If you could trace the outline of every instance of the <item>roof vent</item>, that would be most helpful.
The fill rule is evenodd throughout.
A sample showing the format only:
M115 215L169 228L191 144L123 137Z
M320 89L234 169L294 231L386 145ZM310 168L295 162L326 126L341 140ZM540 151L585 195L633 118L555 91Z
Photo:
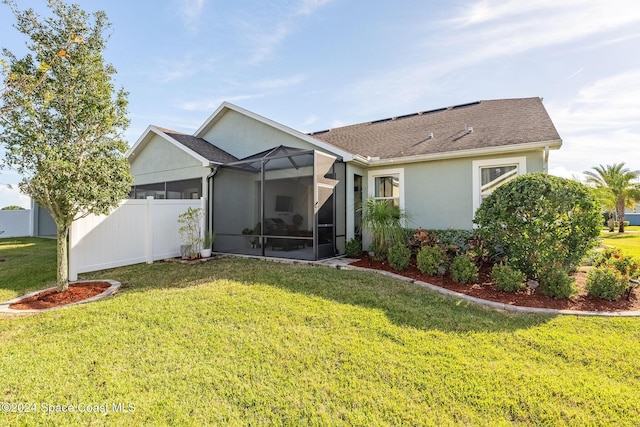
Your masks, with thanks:
M468 133L473 133L473 127L468 127L467 130Z
M431 131L428 135L428 139L433 139L434 137L433 131L432 133Z

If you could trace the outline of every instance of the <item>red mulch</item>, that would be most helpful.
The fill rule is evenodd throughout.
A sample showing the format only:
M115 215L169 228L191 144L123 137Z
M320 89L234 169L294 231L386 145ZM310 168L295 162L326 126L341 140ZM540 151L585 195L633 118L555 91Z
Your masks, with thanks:
M66 291L59 293L54 289L43 291L37 294L10 305L9 308L17 310L21 310L44 309L61 306L87 299L100 294L112 285L106 282L83 282L85 283L70 284Z
M437 276L426 276L419 271L413 258L408 269L400 272L394 270L385 262L376 261L364 255L360 260L350 264L356 266L387 271L467 295L486 300L512 305L529 307L587 311L602 311L607 312L640 310L640 297L638 288L634 289L628 301L624 296L615 301L608 301L586 295L585 285L587 273L579 272L574 275L579 291L577 296L572 299L557 300L537 293L532 294L530 288L516 293L509 293L495 289L491 282L491 265L483 265L480 269L478 283L474 284L461 284L453 281L448 274L443 277Z

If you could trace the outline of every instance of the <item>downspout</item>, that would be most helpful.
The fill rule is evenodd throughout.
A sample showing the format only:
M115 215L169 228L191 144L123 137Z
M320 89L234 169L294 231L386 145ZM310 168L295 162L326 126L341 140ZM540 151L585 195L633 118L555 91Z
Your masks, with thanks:
M544 149L543 160L543 171L544 173L548 173L548 164L550 148L547 144Z
M207 194L208 202L207 200L206 218L208 230L207 231L213 230L213 211L212 207L213 203L213 188L212 181L214 177L218 171L219 167L217 166L211 166L211 173L208 174L206 178L207 188Z

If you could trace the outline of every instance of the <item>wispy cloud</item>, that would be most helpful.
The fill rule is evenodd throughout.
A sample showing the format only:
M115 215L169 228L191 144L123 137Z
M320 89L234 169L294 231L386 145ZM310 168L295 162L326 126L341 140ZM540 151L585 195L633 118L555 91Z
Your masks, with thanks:
M452 29L457 30L457 37L450 39L453 44L471 44L474 53L471 59L475 62L498 56L511 55L546 46L566 43L592 35L611 31L626 26L640 23L640 10L634 0L612 0L605 2L598 0L568 0L560 2L553 0L544 0L525 2L519 0L501 1L482 0L473 4L470 8L462 10L460 15L450 21Z
M294 2L286 2L275 7L272 3L267 3L269 7L265 6L264 10L238 22L239 26L250 44L252 53L248 61L249 65L257 65L270 58L275 50L298 28L301 16L308 16L335 0L299 0Z
M479 0L457 10L457 14L438 22L430 22L428 33L415 31L411 47L407 48L409 52L423 52L424 59L390 69L386 68L356 83L349 95L353 99L360 99L369 106L384 104L385 108L401 107L447 91L451 77L455 72L493 60L515 56L556 45L565 45L597 35L601 39L605 38L621 41L629 38L616 31L640 25L640 10L635 0L612 0L605 2L598 0L570 0L559 2L555 0L522 1L518 0Z
M202 14L205 4L205 0L176 0L179 2L178 7L180 17L186 29L191 32L197 32L197 29L200 17Z
M169 83L190 78L201 72L209 72L216 67L217 59L209 57L209 58L195 52L186 52L182 57L160 58L156 58L156 63L153 69L152 79L159 83Z
M296 14L301 15L307 15L311 14L321 7L327 4L332 2L334 0L301 0L298 5L296 12Z
M259 80L251 84L242 86L243 93L230 93L226 96L209 98L201 97L187 101L178 104L179 108L188 111L205 111L210 112L219 106L223 101L234 102L245 101L245 100L262 98L272 94L276 91L298 85L305 81L306 77L302 75L295 75L287 78Z
M596 129L600 131L607 130L618 130L622 127L627 127L631 125L636 129L640 129L640 117L637 111L637 104L640 97L640 69L633 69L619 74L598 80L580 89L576 97L563 104L549 103L546 107L552 112L552 116L558 127L567 132L576 133L589 133Z
M640 69L634 69L598 80L580 89L576 97L565 102L549 102L547 108L564 142L563 149L552 155L552 162L559 162L577 169L579 165L609 164L626 160L632 169L640 169L640 157L628 155L635 152L640 142L640 117L637 113L637 101L640 97Z

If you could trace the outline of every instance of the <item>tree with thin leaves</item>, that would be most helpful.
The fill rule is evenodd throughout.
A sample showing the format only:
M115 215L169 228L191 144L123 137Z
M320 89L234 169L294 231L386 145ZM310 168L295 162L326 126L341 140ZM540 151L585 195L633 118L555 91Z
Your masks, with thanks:
M369 198L361 209L362 211L362 224L363 228L371 233L372 241L372 247L375 257L381 259L385 257L389 248L393 246L397 243L405 243L406 237L403 226L409 217L405 211L385 200L378 200L374 198Z
M20 10L13 0L3 0L4 4L10 7L17 21L15 28L29 39L29 53L20 58L4 48L6 79L32 82L23 86L5 82L1 102L0 126L3 130L1 141L6 150L5 163L24 176L18 187L50 212L57 226L57 288L60 293L68 288L68 232L73 221L90 214L104 214L127 197L132 181L127 160L124 156L127 146L122 136L129 122L127 118L127 94L123 89L115 90L113 79L116 69L103 58L106 41L104 34L110 27L106 14L101 11L90 14L75 5L67 5L60 0L47 0L52 16L43 19L31 9ZM51 61L51 52L56 52L55 60Z
M587 183L593 185L599 195L599 199L602 201L604 206L614 206L619 224L618 231L623 234L624 230L625 207L633 207L634 203L640 200L640 183L636 182L640 177L640 171L632 171L625 167L625 163L620 163L606 166L600 165L592 168L594 171L585 171Z

